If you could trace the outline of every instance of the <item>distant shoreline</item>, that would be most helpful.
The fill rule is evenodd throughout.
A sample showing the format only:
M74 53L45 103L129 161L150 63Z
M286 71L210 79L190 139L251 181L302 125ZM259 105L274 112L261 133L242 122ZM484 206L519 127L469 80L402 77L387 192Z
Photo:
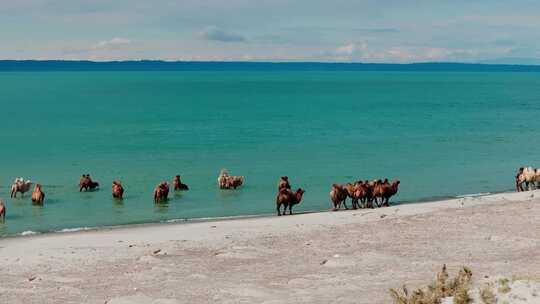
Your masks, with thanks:
M228 221L236 221L260 219L276 217L276 213L264 213L260 214L254 214L212 217L188 218L178 218L159 221L154 221L135 223L111 225L84 227L69 227L58 230L42 231L44 232L34 231L26 231L13 234L8 234L0 237L0 242L2 239L23 238L41 235L52 235L70 233L78 233L94 231L94 232L137 228L151 227L169 225L203 223L208 223ZM406 201L400 201L397 203L391 203L390 207L395 207L407 205L417 205L451 201L463 199L487 197L516 193L509 190L508 191L477 193L452 196L447 196L435 197ZM319 209L307 210L295 212L296 215L302 215L334 212L329 205L329 209ZM370 208L357 209L357 211L363 211L383 209L387 207L370 209ZM339 211L346 211L344 209ZM353 209L348 210L353 211Z
M380 71L395 72L399 71L410 72L540 72L540 65L496 64L474 63L430 62L408 63L385 63L333 62L274 62L224 61L169 61L151 60L109 61L41 60L0 60L0 72L47 71Z

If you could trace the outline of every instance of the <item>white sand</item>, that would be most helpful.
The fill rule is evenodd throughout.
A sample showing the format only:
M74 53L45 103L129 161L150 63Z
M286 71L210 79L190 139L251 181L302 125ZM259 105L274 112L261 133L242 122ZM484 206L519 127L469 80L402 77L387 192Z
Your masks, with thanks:
M95 231L50 234L4 239L0 240L0 303L162 303L392 303L387 290L407 283L411 288L425 285L432 281L444 262L453 274L464 264L473 269L473 278L480 280L485 276L500 275L534 279L540 277L540 192L523 192L390 207L380 209L316 213L288 216L177 224L154 225Z

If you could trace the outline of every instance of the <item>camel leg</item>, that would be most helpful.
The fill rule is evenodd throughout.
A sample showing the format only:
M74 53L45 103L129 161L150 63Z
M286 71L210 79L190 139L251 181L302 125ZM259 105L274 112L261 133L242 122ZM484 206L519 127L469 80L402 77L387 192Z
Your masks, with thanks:
M293 204L289 205L289 215L292 215L292 209L293 205L291 205Z
M281 209L281 205L279 204L278 203L276 209L279 217L280 216L282 215L280 209Z
M343 200L343 204L346 210L348 210L348 208L346 204L346 200L347 199Z

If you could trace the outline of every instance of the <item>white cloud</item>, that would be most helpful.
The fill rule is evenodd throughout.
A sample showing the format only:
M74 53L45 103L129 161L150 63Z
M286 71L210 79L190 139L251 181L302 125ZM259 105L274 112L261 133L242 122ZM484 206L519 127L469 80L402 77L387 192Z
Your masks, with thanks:
M116 37L109 40L105 40L99 42L93 46L93 49L102 49L117 48L117 47L126 45L131 44L131 40L125 38L117 37Z
M379 47L368 46L366 42L360 43L350 43L338 47L331 52L325 53L325 57L329 60L340 61L384 62L406 63L411 62L449 61L458 58L472 58L478 54L476 50L452 49L437 47L409 47L401 46Z
M349 44L347 44L339 47L334 51L338 54L345 55L352 55L355 51L356 49L356 45L352 43L351 43Z

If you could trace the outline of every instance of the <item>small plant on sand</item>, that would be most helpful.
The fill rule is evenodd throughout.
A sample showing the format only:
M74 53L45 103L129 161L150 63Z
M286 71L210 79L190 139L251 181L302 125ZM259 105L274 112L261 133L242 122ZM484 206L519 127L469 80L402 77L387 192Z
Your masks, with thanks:
M390 289L390 294L393 299L395 304L440 304L442 299L449 297L454 297L453 301L456 304L466 304L472 302L468 294L472 277L472 273L470 269L466 267L462 268L454 279L448 280L449 276L447 270L446 265L443 265L442 270L437 275L436 281L426 287L409 292L405 285L399 289Z
M504 278L499 280L499 285L498 292L503 294L507 293L511 291L511 289L509 285L509 280L506 278Z
M496 304L496 298L491 288L491 286L487 285L480 290L480 299L481 299L483 304Z

